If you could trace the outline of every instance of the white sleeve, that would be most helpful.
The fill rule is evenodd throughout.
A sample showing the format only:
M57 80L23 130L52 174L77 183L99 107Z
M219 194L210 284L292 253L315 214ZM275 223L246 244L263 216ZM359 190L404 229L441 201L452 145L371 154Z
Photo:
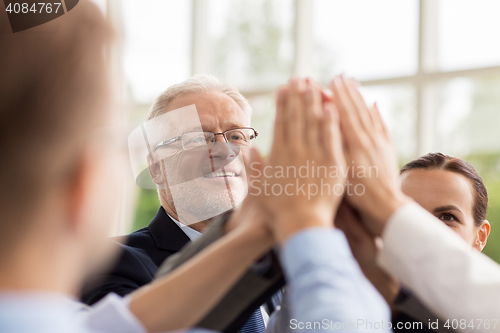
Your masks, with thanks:
M458 320L459 325L458 329L465 332L500 332L500 266L488 257L474 250L456 234L431 214L415 203L410 203L401 207L392 215L387 224L382 235L384 245L378 256L379 265L395 276L427 306L437 315L443 319ZM460 324L462 319L466 322L466 326Z
M102 333L147 333L146 329L142 324L129 309L129 297L121 297L114 293L110 293L100 301L85 311L80 311L78 317L78 324L86 329L81 332ZM174 333L214 333L216 332L198 328L192 329L178 330Z
M80 314L79 319L81 323L89 332L110 333L147 333L147 331L140 321L135 317L129 309L127 299L119 296L113 293L110 293L87 311Z

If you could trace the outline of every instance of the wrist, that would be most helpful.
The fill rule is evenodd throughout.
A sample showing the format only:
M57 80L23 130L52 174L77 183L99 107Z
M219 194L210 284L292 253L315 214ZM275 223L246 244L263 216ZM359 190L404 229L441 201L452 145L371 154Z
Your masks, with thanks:
M399 282L385 273L385 272L380 271L373 274L366 276L375 287L391 307L395 300L401 289Z
M245 247L250 251L254 253L262 254L266 252L271 248L274 243L273 235L266 224L262 221L254 221L254 223L245 223L236 227L230 234L235 234L235 237L238 238L241 245Z
M377 236L381 236L384 229L391 216L401 207L406 204L413 200L402 193L395 193L395 194L387 196L383 198L378 202L373 202L371 206L371 212L367 212L373 221L373 222L370 226L371 231Z
M281 246L285 244L292 236L302 231L313 228L331 228L333 225L333 219L331 216L324 214L304 214L300 212L295 212L295 214L281 214L275 217L275 220L273 224L273 232L276 242Z

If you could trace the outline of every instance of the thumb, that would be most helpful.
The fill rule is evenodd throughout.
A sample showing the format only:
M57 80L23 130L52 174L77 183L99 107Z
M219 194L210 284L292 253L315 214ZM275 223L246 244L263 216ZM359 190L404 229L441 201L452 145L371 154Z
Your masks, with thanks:
M247 192L250 194L254 193L254 194L259 192L258 190L260 187L260 180L264 166L264 162L262 156L256 148L252 147L243 155L246 173L247 183L249 187Z

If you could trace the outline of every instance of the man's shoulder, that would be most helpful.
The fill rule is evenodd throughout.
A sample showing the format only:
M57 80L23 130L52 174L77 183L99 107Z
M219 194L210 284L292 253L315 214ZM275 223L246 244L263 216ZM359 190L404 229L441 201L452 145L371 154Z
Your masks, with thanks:
M127 268L138 265L143 266L145 265L149 271L156 271L157 268L167 257L176 252L166 250L159 247L154 237L148 227L145 227L125 236L111 238L112 241L120 245L122 249L120 258L117 263L117 269L121 266L126 266Z
M155 242L153 236L150 231L148 227L144 227L133 232L127 235L112 237L111 240L116 243L120 244L125 250L142 249L146 249L155 246Z
M125 236L114 237L109 240L113 245L121 248L116 252L120 253L112 269L105 274L98 277L96 281L89 281L89 285L85 289L81 300L88 304L93 304L110 292L113 292L119 295L124 296L152 281L159 265L172 253L158 248L152 235L146 227Z

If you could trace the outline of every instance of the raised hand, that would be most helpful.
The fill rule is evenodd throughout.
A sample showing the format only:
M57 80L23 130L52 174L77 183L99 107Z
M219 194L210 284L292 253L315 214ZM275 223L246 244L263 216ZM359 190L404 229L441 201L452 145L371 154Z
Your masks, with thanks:
M343 195L345 179L340 172L331 173L334 166L337 171L345 167L337 110L333 103L329 102L318 88L308 80L294 79L286 86L281 88L278 93L273 143L268 161L264 164L256 152L252 151L251 169L259 170L259 176L249 180L249 197L254 196L258 197L261 207L268 212L270 225L278 242L282 243L295 232L308 227L331 227L334 215Z
M334 102L339 110L340 124L344 141L344 152L348 166L353 169L348 171L348 185L358 190L347 193L346 199L354 207L370 217L366 225L374 235L380 235L387 220L398 207L411 200L401 192L398 181L397 155L378 111L376 107L368 108L359 92L357 82L340 77L333 78L331 85L335 97Z

